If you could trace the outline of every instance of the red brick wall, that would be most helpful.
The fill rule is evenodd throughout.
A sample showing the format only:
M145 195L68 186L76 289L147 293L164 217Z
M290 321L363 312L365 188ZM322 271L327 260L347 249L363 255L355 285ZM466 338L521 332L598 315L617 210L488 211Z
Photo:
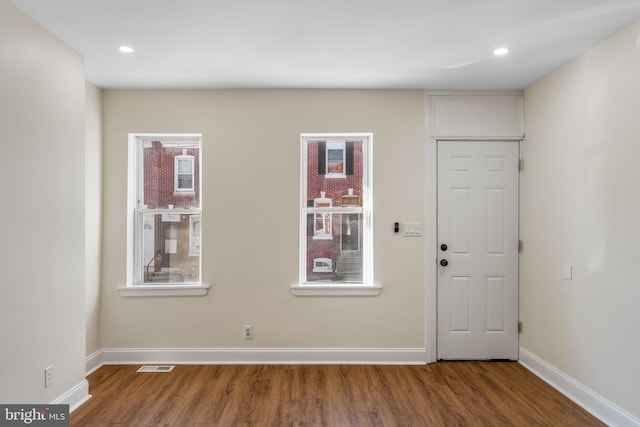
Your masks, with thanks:
M199 191L200 193L199 182L199 150L195 148L190 148L186 149L186 154L194 156L194 185L195 193L180 194L175 192L174 175L174 169L175 157L183 153L182 148L163 148L159 141L154 141L151 148L144 148L144 199L143 204L147 204L149 208L167 208L171 203L175 207L198 207Z
M347 178L326 178L326 175L318 175L318 141L310 141L308 144L307 159L308 163L307 172L307 199L312 201L314 199L320 197L320 192L325 191L327 197L332 199L334 208L340 206L340 200L341 196L346 195L348 188L353 188L354 194L359 196L362 201L363 161L362 143L357 141L354 145L354 174L345 176Z

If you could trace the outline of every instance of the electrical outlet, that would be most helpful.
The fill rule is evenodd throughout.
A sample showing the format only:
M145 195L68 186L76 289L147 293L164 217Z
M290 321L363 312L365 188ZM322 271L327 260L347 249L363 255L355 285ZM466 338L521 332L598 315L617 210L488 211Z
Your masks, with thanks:
M53 365L46 367L45 370L45 382L44 384L45 388L52 386L53 382Z
M252 339L253 337L253 329L252 325L244 325L244 338L247 339Z

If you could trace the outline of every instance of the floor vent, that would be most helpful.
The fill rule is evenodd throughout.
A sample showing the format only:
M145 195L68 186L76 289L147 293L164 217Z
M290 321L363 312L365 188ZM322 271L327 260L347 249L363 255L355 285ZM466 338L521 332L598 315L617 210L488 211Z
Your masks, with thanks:
M174 369L175 365L143 365L136 371L139 372L170 372Z

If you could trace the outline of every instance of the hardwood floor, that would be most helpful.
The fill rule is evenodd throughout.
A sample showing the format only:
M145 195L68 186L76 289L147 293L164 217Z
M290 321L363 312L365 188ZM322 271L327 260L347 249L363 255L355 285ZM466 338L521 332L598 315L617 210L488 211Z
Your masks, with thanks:
M136 373L138 366L103 366L88 377L92 399L72 413L70 426L170 426L174 427L237 426L550 426L599 426L603 424L517 363L509 362L440 362L422 366L336 365L177 365L171 373Z

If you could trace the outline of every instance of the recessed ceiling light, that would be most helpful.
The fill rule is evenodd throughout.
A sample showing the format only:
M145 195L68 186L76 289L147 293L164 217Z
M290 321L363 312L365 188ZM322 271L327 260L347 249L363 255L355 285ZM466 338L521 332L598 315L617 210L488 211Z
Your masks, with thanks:
M125 45L121 45L117 47L120 52L127 53L133 53L134 51L134 49L130 46Z
M494 50L494 55L499 56L503 56L509 53L511 49L504 47L500 48L498 48Z

